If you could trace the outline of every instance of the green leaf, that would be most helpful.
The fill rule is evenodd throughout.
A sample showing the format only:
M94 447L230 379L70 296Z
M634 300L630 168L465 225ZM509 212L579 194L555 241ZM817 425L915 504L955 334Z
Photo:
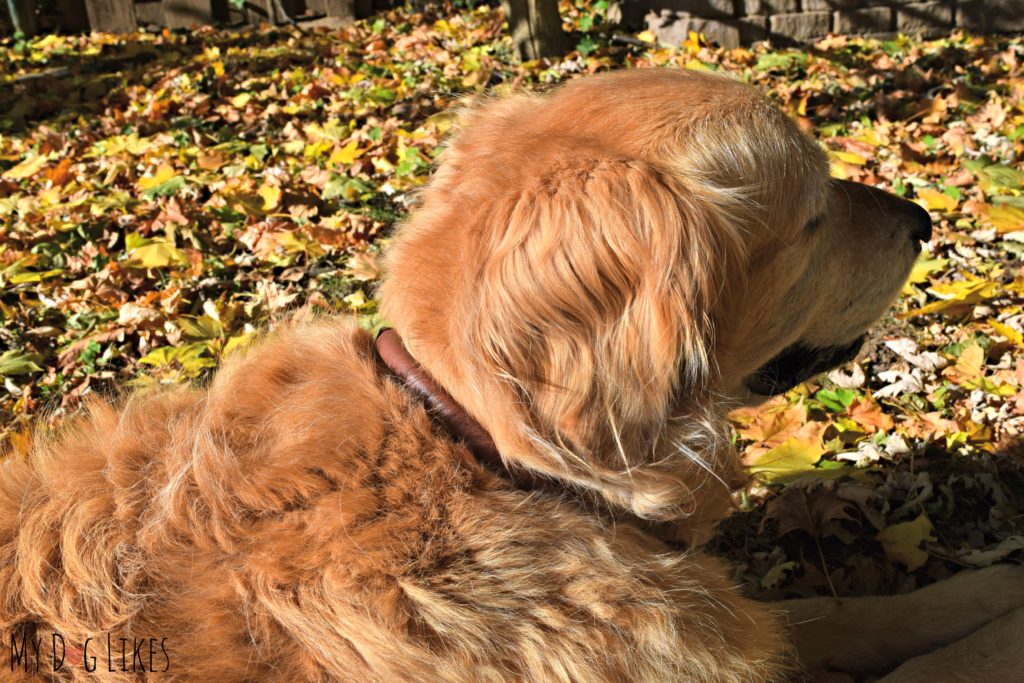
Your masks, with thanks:
M755 71L771 71L776 70L787 71L795 67L802 67L806 65L809 59L807 53L797 52L788 52L784 53L774 52L766 52L759 57L758 61L753 67Z
M581 41L577 45L577 49L581 55L586 56L590 55L597 49L598 45L590 35L585 35Z
M996 164L984 168L982 172L985 177L995 186L1010 189L1014 189L1019 190L1024 182L1024 172L1006 165Z
M168 180L143 191L142 194L143 198L150 199L161 196L172 196L176 195L185 187L186 183L185 178L181 176L174 176Z
M816 393L815 398L833 412L844 412L852 403L856 396L856 392L848 389L839 388L833 389L822 389Z
M202 341L177 347L168 346L156 348L138 360L138 364L149 365L159 369L177 370L183 378L194 378L199 376L205 368L216 367L216 361L208 355L210 346Z
M322 192L322 198L326 200L340 198L346 202L354 202L363 194L372 190L372 187L359 179L335 174L330 179L325 185Z
M0 356L0 376L20 376L42 371L42 367L37 364L42 362L42 357L34 353L23 352L12 349L5 352Z

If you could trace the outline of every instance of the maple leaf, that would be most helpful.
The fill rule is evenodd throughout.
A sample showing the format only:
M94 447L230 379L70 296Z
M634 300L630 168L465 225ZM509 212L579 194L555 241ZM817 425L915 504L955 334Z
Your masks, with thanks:
M850 419L866 429L869 434L878 431L889 431L895 426L892 418L883 412L878 404L868 399L856 399L847 411Z
M839 498L834 491L820 486L812 490L804 488L787 489L784 494L773 499L767 503L764 520L776 522L779 536L796 531L803 531L818 540L831 536L844 535L840 522L855 520L850 513L853 506L851 502Z
M985 357L985 352L979 344L972 344L963 349L955 365L944 369L943 374L957 384L968 384L976 381L983 376L983 368Z

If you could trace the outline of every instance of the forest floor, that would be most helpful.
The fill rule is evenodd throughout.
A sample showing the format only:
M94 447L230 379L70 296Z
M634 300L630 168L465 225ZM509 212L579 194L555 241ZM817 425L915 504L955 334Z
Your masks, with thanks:
M659 46L649 34L612 37L602 1L563 6L563 14L580 41L577 50L555 64L515 63L500 12L485 7L432 14L390 13L343 30L252 29L0 40L0 441L14 458L28 446L34 425L56 427L90 393L111 394L116 387L201 380L255 332L298 306L353 312L373 327L378 254L411 205L410 192L426 181L459 99L536 88L604 69L661 66L732 71L766 92L829 150L835 176L871 183L917 201L931 210L937 228L900 298L857 362L754 409L734 413L738 447L758 478L712 546L737 564L737 576L763 597L896 592L941 578L959 570L1024 556L1024 38L955 36L937 41L830 38L808 49L713 49L695 35L680 46Z

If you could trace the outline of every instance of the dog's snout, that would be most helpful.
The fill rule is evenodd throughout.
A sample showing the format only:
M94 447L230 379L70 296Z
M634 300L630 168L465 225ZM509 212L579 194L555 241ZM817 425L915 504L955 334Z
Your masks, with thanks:
M912 207L911 214L908 218L912 238L921 242L929 242L932 237L932 221L929 212L917 204L911 204Z

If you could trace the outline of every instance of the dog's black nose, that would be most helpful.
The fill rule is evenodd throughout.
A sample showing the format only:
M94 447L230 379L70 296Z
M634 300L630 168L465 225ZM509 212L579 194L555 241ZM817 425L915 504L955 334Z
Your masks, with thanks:
M924 243L930 241L932 237L932 222L928 211L916 204L912 204L913 208L909 217L911 235L914 239Z

